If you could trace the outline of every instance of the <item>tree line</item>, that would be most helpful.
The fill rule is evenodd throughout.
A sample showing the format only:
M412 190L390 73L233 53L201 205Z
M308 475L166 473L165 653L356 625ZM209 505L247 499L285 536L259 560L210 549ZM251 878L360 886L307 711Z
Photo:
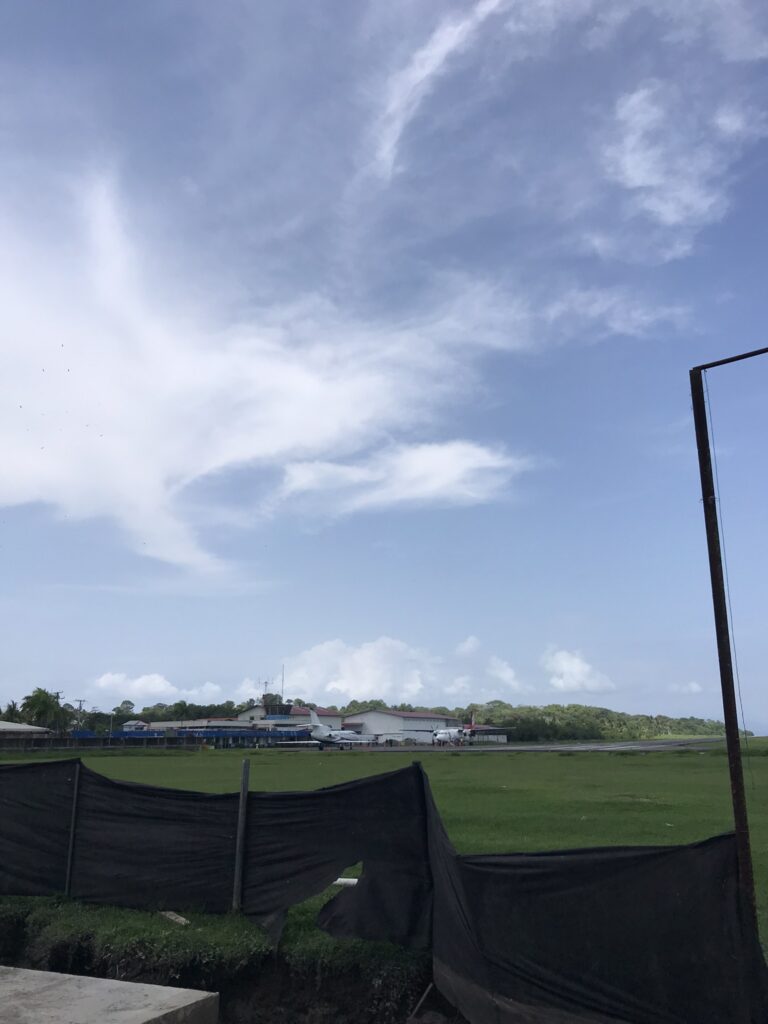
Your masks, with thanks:
M724 725L721 721L691 717L629 714L605 708L575 704L536 706L515 706L500 700L451 708L444 706L431 707L402 703L392 707L380 699L364 701L353 700L340 707L328 707L343 716L358 714L370 710L425 711L457 718L460 722L494 726L503 729L511 741L604 740L641 740L675 736L724 736ZM137 709L132 701L126 699L110 711L74 707L71 703L61 702L60 694L37 687L19 702L10 701L0 715L1 720L41 726L60 733L75 729L89 730L99 735L121 727L130 720L138 719L149 722L233 717L255 705L255 700L236 703L232 701L204 705L181 701L170 704L160 702ZM292 705L316 708L317 704L300 699L286 700L279 694L267 692L260 700L268 707L285 711Z

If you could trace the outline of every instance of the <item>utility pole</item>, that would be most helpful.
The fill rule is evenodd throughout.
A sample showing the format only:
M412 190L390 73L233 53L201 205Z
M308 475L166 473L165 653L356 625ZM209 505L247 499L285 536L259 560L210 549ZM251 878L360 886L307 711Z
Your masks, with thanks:
M768 353L768 347L691 368L689 375L697 446L706 534L725 727L740 884L746 907L750 910L756 928L755 891L741 753L740 736L734 682L731 639L715 485L703 381L703 375L712 368Z
M62 691L52 691L52 694L56 697L57 705L57 710L55 714L55 724L57 733L60 734L63 732L61 716L62 699L63 695Z

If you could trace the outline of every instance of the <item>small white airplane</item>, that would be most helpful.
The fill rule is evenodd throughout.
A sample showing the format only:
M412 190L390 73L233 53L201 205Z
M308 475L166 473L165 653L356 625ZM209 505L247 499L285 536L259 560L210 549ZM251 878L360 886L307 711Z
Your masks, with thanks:
M440 744L444 743L449 744L454 744L463 742L465 734L464 728L446 728L433 731L433 742Z
M322 724L314 709L309 709L311 726L310 734L313 740L319 741L321 744L342 747L357 745L370 745L375 738L371 736L361 736L349 730L334 730Z

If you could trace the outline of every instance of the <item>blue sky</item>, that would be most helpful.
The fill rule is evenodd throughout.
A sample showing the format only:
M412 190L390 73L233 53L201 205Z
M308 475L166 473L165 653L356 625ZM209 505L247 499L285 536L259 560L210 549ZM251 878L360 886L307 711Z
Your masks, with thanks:
M584 702L633 711L719 716L720 706L687 372L691 365L764 345L768 14L758 0L568 0L390 3L184 3L35 5L9 0L0 11L0 324L2 343L0 518L0 701L20 697L39 684L106 709L120 700L244 699L286 667L286 694L339 705L352 697L453 704L497 698L519 703ZM768 730L764 685L768 544L764 530L767 358L709 373L747 726Z

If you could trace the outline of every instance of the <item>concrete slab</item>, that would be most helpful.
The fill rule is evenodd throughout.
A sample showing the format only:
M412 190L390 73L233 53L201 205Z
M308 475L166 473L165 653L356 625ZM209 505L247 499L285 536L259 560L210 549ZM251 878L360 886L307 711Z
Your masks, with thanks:
M0 1024L218 1024L218 995L186 989L82 977L56 973L4 967L0 967Z

